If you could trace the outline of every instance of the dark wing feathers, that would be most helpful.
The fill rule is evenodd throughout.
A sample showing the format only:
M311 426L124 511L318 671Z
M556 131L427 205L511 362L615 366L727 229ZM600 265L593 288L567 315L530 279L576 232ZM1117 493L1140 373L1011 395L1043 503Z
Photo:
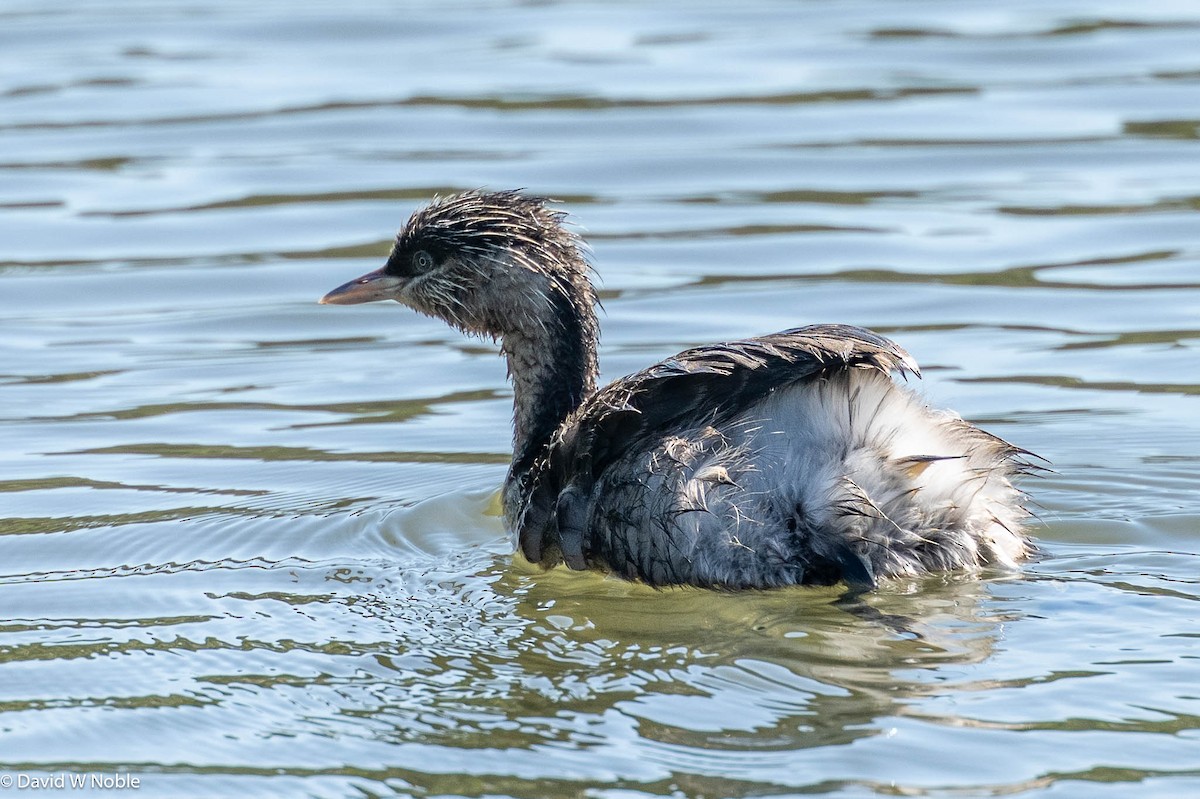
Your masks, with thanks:
M691 349L623 379L617 380L592 396L576 413L569 417L551 447L560 467L569 467L562 456L583 457L597 473L645 437L658 437L682 420L692 424L738 412L754 404L776 388L826 372L851 367L918 373L917 365L907 353L891 341L866 330L848 325L811 325L757 338Z
M754 404L779 387L834 371L853 367L920 374L914 360L896 344L865 329L844 325L809 325L757 338L691 349L613 383L597 392L565 421L527 477L527 501L519 525L520 544L525 557L534 562L553 561L565 555L576 569L585 555L587 509L593 485L608 466L632 450L684 426L720 422Z

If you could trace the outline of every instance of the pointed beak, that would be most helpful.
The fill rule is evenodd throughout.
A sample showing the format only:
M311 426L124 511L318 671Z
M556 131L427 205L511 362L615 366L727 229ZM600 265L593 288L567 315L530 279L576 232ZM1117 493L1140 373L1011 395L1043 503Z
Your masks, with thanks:
M382 268L352 280L332 290L319 300L319 304L356 304L397 298L397 293L405 281L401 278L386 274Z

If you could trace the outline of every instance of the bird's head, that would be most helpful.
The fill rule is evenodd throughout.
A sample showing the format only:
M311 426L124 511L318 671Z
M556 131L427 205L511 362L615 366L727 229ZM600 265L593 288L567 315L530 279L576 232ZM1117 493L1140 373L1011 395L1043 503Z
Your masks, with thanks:
M400 232L384 266L332 290L319 301L323 304L351 304L392 299L427 315L438 317L462 331L495 337L549 330L564 314L591 318L595 297L579 237L562 225L566 214L547 208L547 200L513 191L469 192L442 198L415 212Z

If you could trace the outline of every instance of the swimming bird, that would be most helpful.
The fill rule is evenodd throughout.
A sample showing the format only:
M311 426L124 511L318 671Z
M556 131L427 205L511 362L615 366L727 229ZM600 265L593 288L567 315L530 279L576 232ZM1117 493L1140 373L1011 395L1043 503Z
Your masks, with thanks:
M513 456L502 493L505 518L525 559L547 567L592 568L655 586L687 585L728 590L845 582L854 589L872 588L881 579L987 566L1013 567L1030 553L1023 497L1012 479L1031 468L1023 451L948 412L934 409L891 375L920 374L909 353L881 335L850 325L814 324L758 337L692 348L597 390L598 303L585 244L548 200L516 191L473 191L441 198L416 211L400 231L384 266L328 292L323 305L394 300L462 331L499 341L514 389Z

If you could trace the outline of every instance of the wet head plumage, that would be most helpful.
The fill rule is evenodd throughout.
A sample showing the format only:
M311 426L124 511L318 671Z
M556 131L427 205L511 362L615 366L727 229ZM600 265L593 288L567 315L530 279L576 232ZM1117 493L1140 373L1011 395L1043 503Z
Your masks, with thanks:
M597 331L593 308L596 300L581 239L564 224L566 214L547 208L547 199L511 191L489 193L474 191L439 199L415 211L399 233L383 271L389 275L412 280L421 289L417 296L427 304L421 310L440 317L464 331L498 337L545 325L569 326L577 320L585 326L584 335L594 337Z
M391 298L463 330L499 339L514 387L514 455L503 493L506 517L524 555L533 562L601 569L652 584L739 588L838 582L872 586L880 578L986 565L1015 566L1031 549L1022 527L1027 513L1011 479L1030 468L1021 451L947 412L934 410L889 377L889 371L917 371L911 357L892 342L863 329L841 325L812 325L761 337L689 350L597 391L596 297L582 243L544 199L515 192L469 192L436 201L412 214L383 268L331 291L321 302L339 304Z
M588 277L589 267L580 238L564 225L565 214L548 208L546 199L514 191L492 192L473 191L438 199L413 213L398 235L384 267L336 289L323 298L322 303L349 304L390 298L427 315L438 317L462 331L501 340L517 398L514 417L515 462L527 467L540 447L565 417L594 392L597 373L596 293Z

